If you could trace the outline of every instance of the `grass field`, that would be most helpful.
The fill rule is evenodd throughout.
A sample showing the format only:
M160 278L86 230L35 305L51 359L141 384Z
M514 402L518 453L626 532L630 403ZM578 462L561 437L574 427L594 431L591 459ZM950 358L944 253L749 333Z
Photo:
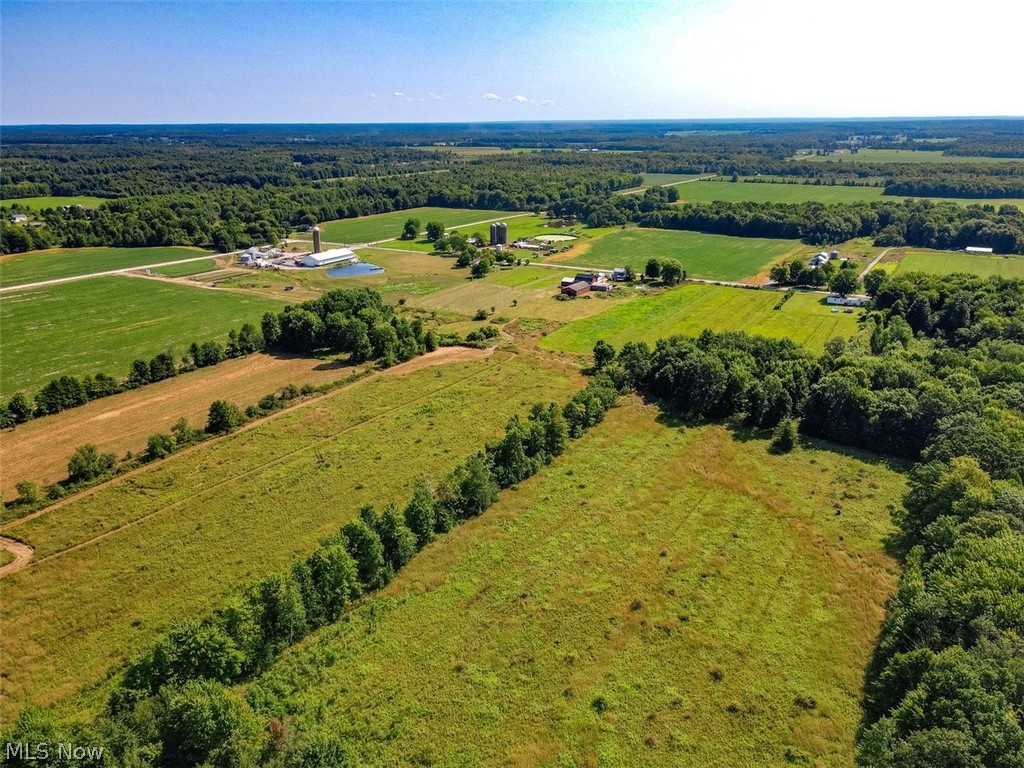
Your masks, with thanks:
M245 322L258 322L267 310L281 310L286 294L277 300L227 291L216 291L140 278L109 276L60 284L6 294L0 301L0 324L3 328L0 396L6 398L18 391L35 391L52 378L61 374L80 375L102 372L119 377L127 376L130 363L137 358L151 359L157 353L170 350L178 358L192 341L225 340L229 331Z
M131 658L174 619L202 616L254 580L308 554L319 540L356 515L361 505L408 499L413 484L425 474L437 481L457 462L500 434L508 418L536 401L563 400L581 385L577 372L556 360L535 360L536 355L484 354L475 350L458 350L469 361L415 370L431 360L422 358L243 431L182 454L4 531L34 545L36 565L4 579L0 665L5 684L0 720L28 701L49 702L77 693L84 687L101 681L112 666ZM105 692L93 688L87 698L94 704ZM73 711L91 706L78 702Z
M946 155L940 150L861 149L855 155L846 150L841 150L829 155L797 155L794 160L809 162L877 163L947 163L970 164L993 164L1011 162L1024 162L1024 159L983 157L984 156L960 156Z
M204 426L210 404L214 399L229 399L243 407L287 385L319 384L344 378L356 369L341 363L313 358L256 354L245 358L229 360L217 365L91 402L55 415L34 419L5 433L0 444L0 463L4 468L0 482L0 488L5 498L14 498L14 485L21 480L31 480L43 484L63 480L67 475L67 460L75 449L88 442L122 457L128 450L139 454L145 450L147 437L157 432L168 432L177 419L186 418L195 426Z
M1024 278L1024 256L1003 256L944 251L910 251L905 253L895 269L896 272L922 272L931 274L944 275L959 272L970 273L985 277L997 275L1008 278Z
M401 234L405 221L410 218L420 219L422 229L425 229L427 223L434 220L441 221L448 227L467 225L474 222L498 219L509 212L469 209L460 209L429 207L411 209L362 217L325 222L318 225L322 231L322 239L327 242L336 243L361 243L398 238ZM295 236L301 239L312 239L308 232Z
M80 206L84 208L95 208L108 200L104 198L85 196L45 196L41 197L17 198L0 200L0 205L8 206L15 203L32 210L40 210L62 206Z
M182 277L189 276L211 271L217 268L217 261L211 258L198 261L160 267L152 270L152 273L168 277Z
M0 287L5 287L145 265L194 258L208 253L198 248L180 247L160 247L156 248L111 248L55 249L0 256Z
M606 269L629 265L641 274L649 258L676 258L690 276L707 279L735 281L755 276L783 257L800 247L799 241L791 240L729 237L685 231L642 229L630 229L616 232L590 242L577 245L567 254L557 256L556 260L571 264Z
M547 226L548 218L540 215L527 215L507 219L509 243L522 238L533 237L539 235L562 234L568 234L568 230L563 228L551 228ZM405 241L397 240L379 244L383 248L418 251L428 253L433 250L433 243L422 238L415 241ZM478 234L483 237L485 244L489 236L489 224L455 227L455 230L468 236ZM438 219L448 227L448 222L443 219ZM583 231L587 228L581 226L579 231Z
M656 295L621 303L598 315L566 324L544 337L539 344L545 349L581 354L590 353L598 340L603 339L618 348L627 341L653 341L676 334L695 336L706 328L716 331L744 331L773 338L789 338L815 351L820 351L828 339L837 335L849 336L856 332L860 309L851 314L832 313L821 295L797 292L778 310L773 309L783 295L774 291L758 291L702 284L690 284Z
M898 570L881 545L891 528L886 506L898 502L904 478L884 464L810 447L782 457L770 454L764 440L736 441L724 427L677 428L631 398L540 475L503 494L497 506L420 552L380 597L368 600L344 620L309 637L252 684L253 700L265 703L264 715L285 717L297 733L317 733L350 741L359 765L558 766L852 766L863 678Z
M797 203L817 201L827 204L875 201L882 198L883 189L879 187L836 186L782 183L701 181L687 184L678 187L681 202L698 203L718 201L739 202L764 202Z

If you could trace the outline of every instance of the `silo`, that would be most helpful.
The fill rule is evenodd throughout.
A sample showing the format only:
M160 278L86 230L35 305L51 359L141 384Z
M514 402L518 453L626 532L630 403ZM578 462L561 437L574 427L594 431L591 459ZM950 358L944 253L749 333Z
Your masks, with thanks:
M493 246L498 244L501 242L498 238L498 223L490 223L490 234L489 245Z
M321 231L318 226L314 226L311 231L312 231L313 243L313 253L321 253Z
M497 242L500 244L507 244L507 224L503 222L497 223L497 230L498 238Z

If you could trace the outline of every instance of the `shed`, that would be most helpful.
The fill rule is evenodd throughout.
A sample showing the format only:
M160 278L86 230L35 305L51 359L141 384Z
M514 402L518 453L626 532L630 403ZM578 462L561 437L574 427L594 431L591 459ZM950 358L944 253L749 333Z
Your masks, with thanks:
M990 254L994 252L992 247L987 247L969 246L964 249L967 253Z
M588 282L580 281L571 284L562 288L562 293L574 298L591 290L591 286Z

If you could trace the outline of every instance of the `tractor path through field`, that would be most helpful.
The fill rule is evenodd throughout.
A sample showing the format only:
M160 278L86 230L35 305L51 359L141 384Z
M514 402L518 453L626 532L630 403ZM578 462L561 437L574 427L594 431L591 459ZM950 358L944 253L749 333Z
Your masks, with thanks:
M868 273L893 249L891 248L885 248L875 259L871 261L859 275L857 279L863 280Z
M12 562L0 567L0 579L8 575L16 572L27 566L31 559L34 550L29 546L21 542L5 537L0 536L0 549L4 550L12 554L16 559Z
M0 288L0 293L13 292L98 277L115 275L143 270L207 260L215 257L209 253L202 256L131 267L72 276Z
M0 530L9 530L143 472L169 459L199 450L215 441L253 429L276 417L310 405L348 390L370 378L405 375L432 366L486 359L495 351L493 347L481 349L458 347L446 347L339 388L254 421L230 434L204 441L157 462L153 462L125 473L21 518L0 526ZM196 497L264 470L293 456L323 443L335 440L349 432L381 419L413 403L435 395L471 379L488 373L511 358L507 357L486 368L474 372L429 392L414 400L401 403L328 436L316 439L301 447L205 487L170 504L89 539L35 561L31 564L46 562L76 551L133 527L146 520L186 503Z
M657 185L657 188L663 188L677 186L683 184L691 183L701 181L712 180L716 178L718 174L714 174L706 176L701 176L696 178L680 181ZM653 187L641 187L633 189L620 191L618 194L626 195L629 194L640 194Z

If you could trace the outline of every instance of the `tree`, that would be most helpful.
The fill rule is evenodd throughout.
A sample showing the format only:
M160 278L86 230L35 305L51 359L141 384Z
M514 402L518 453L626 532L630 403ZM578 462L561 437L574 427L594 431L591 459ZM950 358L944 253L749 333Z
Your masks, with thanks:
M612 363L615 358L616 352L614 347L603 340L598 340L595 345L593 350L594 362L594 366L598 371Z
M261 319L261 324L262 336L267 347L277 345L281 335L281 326L279 314L271 312L266 312Z
M251 710L241 697L218 683L210 681L190 681L180 688L167 688L157 709L159 734L163 745L162 765L195 766L201 765L220 766L254 764L261 747L262 736L260 724Z
M422 548L433 538L436 522L436 503L430 485L425 479L421 479L414 487L412 498L404 511L404 518L406 524L416 537L418 548Z
M153 461L163 458L173 453L175 447L173 438L169 435L164 433L156 433L148 437L147 443L147 447L145 455L148 460Z
M245 418L237 406L222 400L216 400L211 405L208 412L208 418L206 432L212 434L225 434L235 430L245 422Z
M785 419L779 422L774 431L772 436L771 445L772 450L778 453L788 453L795 447L797 440L797 426L795 420L791 419Z
M18 494L17 502L24 505L33 504L40 500L42 496L38 485L34 482L25 480L16 483L15 488Z
M860 282L851 269L839 269L830 280L829 285L831 291L841 296L845 296L858 290L860 286Z
M379 535L362 520L353 520L344 526L341 532L346 544L346 549L355 561L360 581L367 590L377 589L387 583L386 564L384 554L384 548Z
M88 444L78 447L68 462L68 479L73 483L90 481L110 471L114 466L117 457L112 453L100 453L94 444Z
M445 229L443 223L435 221L426 223L426 239L431 243L438 241L444 234Z
M790 277L790 269L784 265L780 264L772 267L769 273L770 280L775 283L781 284L789 281Z
M341 543L331 543L317 548L307 561L313 584L317 589L327 621L334 621L348 604L361 594L361 586L356 562Z
M70 408L76 407L86 402L86 396L83 384L77 378L69 376L60 376L46 384L35 397L36 411L39 415L54 414ZM148 375L148 365L143 360L143 364L146 368Z
M656 279L660 277L661 273L661 262L656 258L652 258L647 261L644 271L644 275L649 279Z
M260 581L250 593L250 601L256 612L257 622L261 628L264 647L267 653L272 654L285 645L290 644L304 635L308 626L306 611L299 585L294 579L287 575L274 574Z
M137 359L132 362L128 378L128 383L129 387L138 387L150 383L151 377L150 365L144 360Z
M683 271L680 263L674 259L666 259L661 262L661 277L664 283L671 285L677 284L682 277Z
M165 352L157 355L149 362L149 380L152 382L160 381L174 376L178 373L173 358L169 353Z
M415 554L417 550L417 537L404 522L404 518L399 512L395 504L391 503L385 509L378 521L377 532L384 550L385 560L392 573L397 573Z
M31 418L33 410L33 405L25 395L19 392L14 395L8 402L7 407L15 424L20 424L26 422Z
M498 498L499 489L486 456L482 452L472 455L456 472L455 481L458 509L462 516L471 517L479 515L493 504Z
M418 235L420 231L420 220L413 218L408 218L403 226L403 231L400 239L407 240L415 239Z

